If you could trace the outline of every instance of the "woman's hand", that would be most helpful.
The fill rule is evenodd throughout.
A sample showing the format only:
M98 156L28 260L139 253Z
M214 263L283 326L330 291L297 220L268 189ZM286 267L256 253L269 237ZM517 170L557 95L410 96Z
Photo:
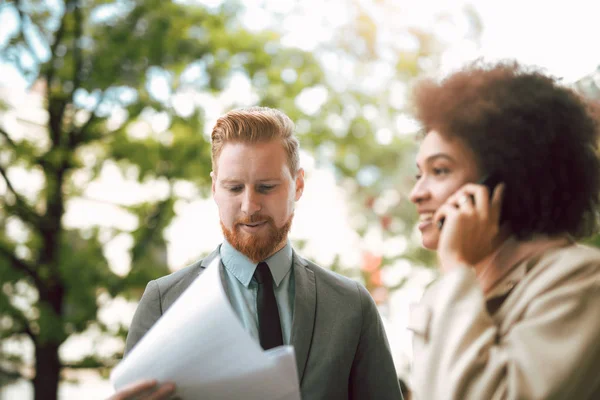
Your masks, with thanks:
M494 250L499 232L499 220L505 184L500 184L496 186L490 202L489 192L487 186L476 184L466 184L455 193L439 208L434 216L434 224L444 219L443 227L441 231L437 250L442 270L446 272L458 265L475 265Z
M130 385L122 389L109 398L108 400L135 400L139 399L150 400L164 400L169 398L175 391L175 385L171 383L165 383L157 387L157 380L143 380Z

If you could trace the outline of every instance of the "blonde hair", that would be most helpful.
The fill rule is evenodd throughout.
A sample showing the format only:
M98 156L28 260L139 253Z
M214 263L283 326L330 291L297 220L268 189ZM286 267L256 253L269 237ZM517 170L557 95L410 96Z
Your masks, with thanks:
M299 168L299 140L293 135L294 124L288 116L279 110L266 107L252 107L233 110L220 117L217 121L211 135L212 149L212 170L217 172L217 162L224 145L229 142L258 143L279 139L282 144L287 155L288 163L292 176L295 176Z

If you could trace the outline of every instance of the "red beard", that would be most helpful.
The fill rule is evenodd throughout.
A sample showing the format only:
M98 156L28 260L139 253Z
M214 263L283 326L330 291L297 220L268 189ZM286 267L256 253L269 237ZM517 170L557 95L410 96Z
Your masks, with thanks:
M281 228L277 228L272 218L270 217L257 214L250 217L236 220L232 230L227 229L221 220L221 225L223 233L227 241L237 250L254 262L260 262L271 256L286 239L292 224L293 213ZM258 221L266 221L268 231L266 235L254 235L240 231L240 225L253 223Z

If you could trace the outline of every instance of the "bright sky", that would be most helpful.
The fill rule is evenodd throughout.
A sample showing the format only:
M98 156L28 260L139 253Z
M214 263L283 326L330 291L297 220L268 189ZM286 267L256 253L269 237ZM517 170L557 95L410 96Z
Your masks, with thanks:
M600 53L597 39L600 35L600 26L598 19L600 3L588 0L553 1L535 0L471 0L397 0L393 3L406 17L402 20L427 27L433 14L442 10L458 10L466 4L472 4L481 16L484 30L480 49L476 50L462 46L447 62L450 66L460 65L464 61L480 55L493 59L509 57L545 68L552 74L564 77L566 81L573 81L593 71L600 63ZM277 12L286 15L285 22L288 32L284 43L309 49L316 43L321 42L331 35L331 28L340 25L346 16L346 0L306 0L301 2L276 0L244 0L244 4L249 10L244 17L244 23L257 31L272 22L271 12ZM0 85L22 86L23 82L16 72L0 64ZM0 21L0 34L12 25L12 21L7 18ZM210 6L220 5L221 0L195 0ZM371 4L366 0L360 0L365 5Z
M545 67L550 73L563 77L568 83L594 71L600 64L600 25L597 20L600 15L600 2L585 0L553 1L529 0L513 0L493 1L480 0L474 3L482 17L484 30L482 45L482 55L493 57L512 57L527 63Z
M484 56L488 59L512 58L545 68L548 72L572 82L595 70L600 63L598 38L600 38L599 5L593 0L572 0L565 2L514 0L492 1L481 0L469 2L454 0L398 0L393 4L406 11L402 23L420 24L425 28L430 24L433 13L443 9L455 11L468 2L473 5L482 18L483 34L480 49L460 40L461 26L443 31L448 40L458 39L444 58L443 70L450 70L478 56ZM362 241L348 228L349 217L345 204L345 196L335 185L331 170L313 168L310 155L303 155L303 161L309 172L305 194L298 207L291 237L308 239L307 253L317 261L326 265L336 253L343 255L345 264L351 264L359 257L361 247L383 252L392 252L401 245L396 242L382 243L375 232ZM288 34L283 38L286 44L300 47L308 50L331 35L331 28L340 25L345 17L345 0L305 0L298 3L279 0L247 0L243 3L250 9L243 17L246 24L257 31L270 23L269 13L265 13L262 7L286 15L285 24ZM212 200L179 204L177 210L178 216L165 234L169 243L169 265L178 268L201 252L210 251L221 239L216 209ZM404 370L406 359L410 357L410 338L405 328L409 302L417 300L425 283L431 279L431 273L424 272L414 275L412 284L395 295L387 309L382 310L400 370ZM108 166L103 173L105 182L110 182L110 186L92 185L88 191L88 196L105 201L132 202L142 196L161 196L161 187L137 187L125 182L115 167ZM71 226L78 226L85 215L88 222L129 226L135 223L109 205L81 200L71 203L64 222ZM124 236L107 246L106 253L116 270L126 271L128 260L124 255L131 244L130 239ZM24 82L15 71L0 63L0 86L8 86L16 89L24 87ZM400 266L387 279L396 280L410 273L405 266ZM0 36L12 21L0 19ZM203 0L208 5L218 5L221 0ZM67 357L70 351L67 345L63 352ZM197 229L201 218L203 229ZM74 345L72 349L81 348L82 344ZM219 109L211 109L217 115ZM190 188L179 188L184 192Z

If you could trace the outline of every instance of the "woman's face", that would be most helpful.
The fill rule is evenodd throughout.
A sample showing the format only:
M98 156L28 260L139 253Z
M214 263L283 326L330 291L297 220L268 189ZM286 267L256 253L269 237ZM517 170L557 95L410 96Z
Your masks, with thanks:
M452 194L468 182L476 182L480 174L478 168L475 156L471 149L459 138L447 138L435 131L430 131L425 137L420 146L416 161L418 170L417 180L410 194L410 199L416 205L419 216L419 223L418 227L422 234L422 243L425 248L436 251L438 244L440 231L433 221L434 213Z

